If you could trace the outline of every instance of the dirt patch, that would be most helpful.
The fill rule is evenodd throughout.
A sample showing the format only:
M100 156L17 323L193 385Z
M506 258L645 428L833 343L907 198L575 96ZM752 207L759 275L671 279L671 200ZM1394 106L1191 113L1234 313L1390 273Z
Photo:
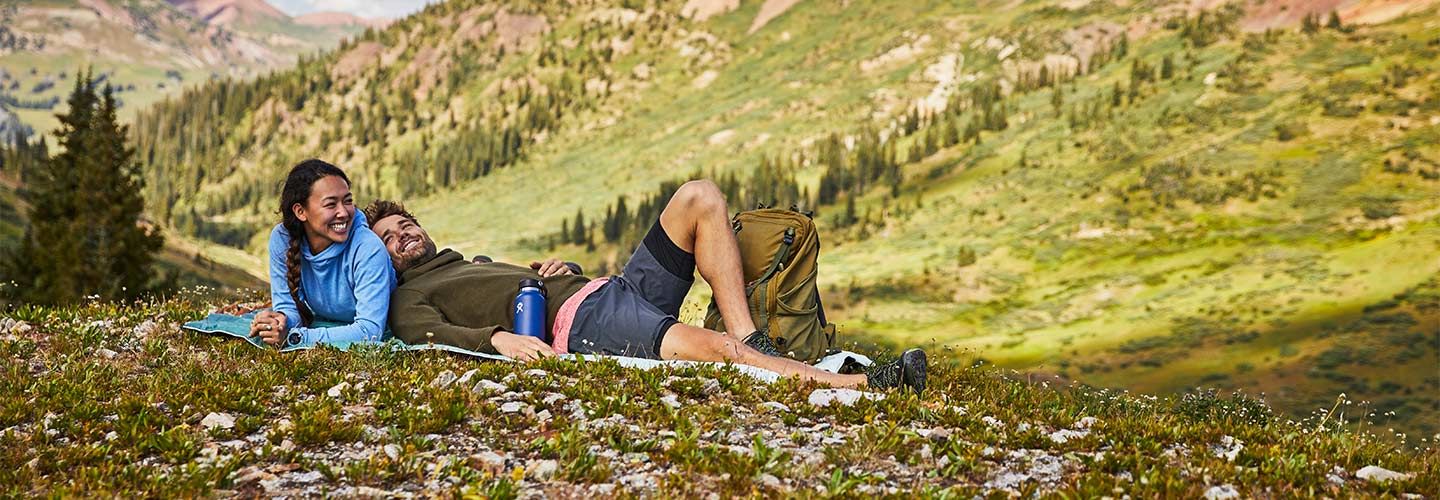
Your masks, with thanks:
M1100 22L1079 27L1069 31L1062 35L1062 40L1070 49L1070 55L1074 56L1079 67L1087 67L1091 59L1096 53L1112 44L1118 37L1123 36L1129 31L1126 27L1119 24L1108 22ZM1135 37L1136 33L1131 32L1128 36Z
M1343 5L1354 0L1272 0L1248 6L1244 17L1239 24L1242 29L1248 31L1262 31L1266 29L1286 27L1298 25L1305 16L1313 14L1326 15L1333 10L1337 10Z
M494 18L495 29L497 36L496 44L509 50L518 47L539 35L549 31L548 22L544 16L537 15L513 14L503 11L499 11Z
M1052 54L1045 54L1043 60L1035 61L1006 60L1002 66L1002 70L1011 80L1018 80L1021 74L1036 75L1043 66L1047 71L1052 76L1069 74L1070 75L1078 74L1080 69L1080 60L1075 56L1068 54Z
M746 34L753 34L765 26L769 22L782 14L790 8L799 3L801 0L766 0Z
M479 40L489 35L494 30L494 24L492 20L487 17L493 9L483 6L468 10L459 16L460 20L460 25L455 31L457 39L466 40Z
M712 17L732 11L739 7L739 0L688 0L681 10L681 16L692 19L698 22L702 22Z
M1362 0L1339 10L1340 17L1345 24L1377 24L1387 22L1404 15L1422 11L1433 7L1440 3L1436 0Z
M1305 16L1314 14L1320 16L1323 23L1331 12L1337 12L1344 24L1375 24L1387 22L1404 15L1425 10L1440 4L1440 0L1271 0L1247 6L1244 18L1240 22L1241 29L1248 31L1261 31L1268 29L1293 27L1299 25Z
M102 18L122 25L129 29L133 30L137 27L134 20L125 9L111 5L107 2L103 0L79 0L78 3L82 6L93 10Z
M419 74L418 85L413 95L417 101L424 101L439 82L441 78L449 72L451 63L449 59L440 59L438 49L428 47L419 51L414 60L400 78L394 79L397 85L404 80L404 77L412 73Z
M707 70L695 78L692 82L693 87L697 89L703 89L709 86L719 75L715 70Z
M923 52L931 40L930 35L926 34L911 42L893 48L878 56L860 62L859 66L862 72L868 73L877 69L888 66L894 63L908 62Z
M935 83L929 94L918 101L916 105L922 111L936 113L945 110L949 97L958 89L958 84L972 82L977 79L976 75L966 75L962 73L965 63L964 55L959 53L942 54L936 62L929 65L922 71L921 76L924 81Z
M367 66L370 62L375 60L382 49L382 45L376 42L360 42L337 61L332 70L332 77L338 80L342 77L356 75Z

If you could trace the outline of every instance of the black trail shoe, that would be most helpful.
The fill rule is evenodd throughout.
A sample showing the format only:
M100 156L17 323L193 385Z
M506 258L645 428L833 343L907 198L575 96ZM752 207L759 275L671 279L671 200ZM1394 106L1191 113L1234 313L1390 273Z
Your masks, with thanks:
M776 357L783 357L782 354L769 336L765 332L757 330L744 339L743 343L764 355Z
M918 348L913 348L906 351L896 360L873 368L866 373L868 387L879 389L885 389L903 386L919 394L924 391L926 384L926 377L927 359L924 351Z

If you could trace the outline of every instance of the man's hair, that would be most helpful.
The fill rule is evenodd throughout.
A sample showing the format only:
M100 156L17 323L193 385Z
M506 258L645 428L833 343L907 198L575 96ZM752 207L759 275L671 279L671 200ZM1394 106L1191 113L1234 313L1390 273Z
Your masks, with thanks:
M378 199L371 202L363 211L371 228L382 219L394 215L399 215L408 219L417 224L418 222L414 215L407 211L402 203L382 199Z

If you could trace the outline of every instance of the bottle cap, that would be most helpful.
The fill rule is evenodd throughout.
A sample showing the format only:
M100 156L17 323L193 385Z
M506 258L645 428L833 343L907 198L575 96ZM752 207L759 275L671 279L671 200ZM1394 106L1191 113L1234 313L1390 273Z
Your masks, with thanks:
M529 287L537 288L543 290L544 290L544 285L542 281L537 279L521 279L519 286L521 289Z

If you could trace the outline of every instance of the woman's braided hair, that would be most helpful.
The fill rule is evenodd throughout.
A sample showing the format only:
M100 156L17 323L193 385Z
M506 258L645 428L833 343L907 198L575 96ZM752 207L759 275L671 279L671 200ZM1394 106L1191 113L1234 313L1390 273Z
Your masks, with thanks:
M286 278L292 300L296 303L301 319L302 326L309 327L313 320L313 313L301 299L302 287L301 278L302 254L301 245L307 241L304 224L295 214L294 205L305 206L311 194L313 185L319 180L329 176L337 176L349 184L348 178L342 170L332 164L316 159L308 159L294 166L287 177L282 192L279 212L282 216L282 225L288 233L289 241L286 257Z

